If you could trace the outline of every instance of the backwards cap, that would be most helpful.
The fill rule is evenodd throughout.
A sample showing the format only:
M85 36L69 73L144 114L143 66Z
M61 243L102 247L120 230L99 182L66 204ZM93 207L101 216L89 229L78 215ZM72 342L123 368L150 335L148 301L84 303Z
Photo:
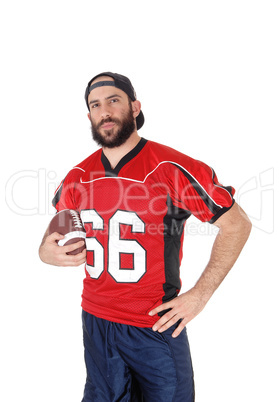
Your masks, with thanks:
M103 86L113 86L125 92L133 102L136 100L136 93L132 85L130 80L126 77L122 75L115 73L106 72L99 74L92 78L89 82L86 88L85 95L85 101L89 111L88 97L91 91L95 88ZM143 126L144 122L144 116L141 110L136 119L137 127L138 130ZM100 81L91 85L91 82L101 76L108 76L114 79L114 81Z

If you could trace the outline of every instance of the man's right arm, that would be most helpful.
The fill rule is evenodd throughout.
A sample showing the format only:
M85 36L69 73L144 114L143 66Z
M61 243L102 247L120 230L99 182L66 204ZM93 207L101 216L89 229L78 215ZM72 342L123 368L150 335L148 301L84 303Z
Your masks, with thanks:
M65 237L56 232L49 235L48 230L46 231L39 249L39 256L41 260L45 263L52 265L61 266L78 266L86 262L86 248L81 253L74 255L68 255L67 253L72 251L84 245L84 241L83 240L73 244L62 246L58 246L57 242Z

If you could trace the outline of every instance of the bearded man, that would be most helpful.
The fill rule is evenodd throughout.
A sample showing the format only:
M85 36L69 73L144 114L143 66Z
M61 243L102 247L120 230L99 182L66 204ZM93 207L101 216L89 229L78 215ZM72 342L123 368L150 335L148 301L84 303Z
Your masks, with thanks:
M45 234L39 252L42 262L60 266L76 266L85 263L85 276L82 300L82 311L85 357L87 373L83 402L96 401L109 402L124 401L171 402L194 402L193 369L185 325L199 314L235 263L250 233L251 225L245 213L234 201L234 188L220 184L214 170L205 164L171 148L140 137L138 131L144 123L144 117L133 87L129 79L119 74L107 72L99 74L90 80L86 88L85 98L92 127L93 139L102 147L71 170L56 191L53 203L58 212L68 208L78 211L86 231L86 250L76 255L66 254L81 246L83 242L60 247L56 242L64 237L57 233ZM180 268L182 257L183 234L186 223L192 214L201 221L216 225L219 229L208 264L193 288L181 294Z

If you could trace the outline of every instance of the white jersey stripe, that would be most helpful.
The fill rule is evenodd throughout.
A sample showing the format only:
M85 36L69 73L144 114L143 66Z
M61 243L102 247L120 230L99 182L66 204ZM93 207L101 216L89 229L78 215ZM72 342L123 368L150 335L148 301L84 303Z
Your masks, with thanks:
M184 170L187 174L191 176L192 178L200 187L207 195L214 204L218 207L222 208L222 206L216 203L194 176L182 166L176 162L172 161L162 161L149 173L145 176L144 180L137 180L129 178L127 178L119 176L107 177L103 177L95 179L88 181L82 181L82 178L79 179L82 184L86 184L91 183L97 181L110 179L123 180L136 182L141 183L145 183L148 177L158 169L160 165L167 163L170 163ZM230 194L227 190L222 187L225 190ZM212 174L213 176L213 172L212 170ZM218 186L216 187L221 187L219 186ZM216 186L214 183L213 184Z

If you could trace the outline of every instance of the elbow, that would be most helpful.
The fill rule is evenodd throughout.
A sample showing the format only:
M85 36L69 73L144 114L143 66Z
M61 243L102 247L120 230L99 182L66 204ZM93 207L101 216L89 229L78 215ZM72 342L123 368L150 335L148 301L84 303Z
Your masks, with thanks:
M238 232L240 237L248 239L252 229L252 224L249 218L244 210L238 205L236 205L237 216L234 216L233 222L234 229Z
M252 224L249 218L245 212L239 207L240 212L239 214L239 218L238 222L240 227L239 230L240 230L245 234L247 234L247 238L248 238L251 232L252 228Z
M231 215L224 216L224 219L221 221L222 216L220 219L221 222L218 225L220 230L220 234L229 235L227 236L238 238L240 241L245 243L247 239L248 239L252 229L252 224L246 213L238 206L233 210Z
M244 214L233 226L233 230L235 234L238 238L239 242L245 244L249 237L252 229L252 224L250 220L246 214Z
M244 226L244 230L247 234L247 238L249 237L252 229L252 224L250 220L246 214L246 216L245 221L243 225Z

